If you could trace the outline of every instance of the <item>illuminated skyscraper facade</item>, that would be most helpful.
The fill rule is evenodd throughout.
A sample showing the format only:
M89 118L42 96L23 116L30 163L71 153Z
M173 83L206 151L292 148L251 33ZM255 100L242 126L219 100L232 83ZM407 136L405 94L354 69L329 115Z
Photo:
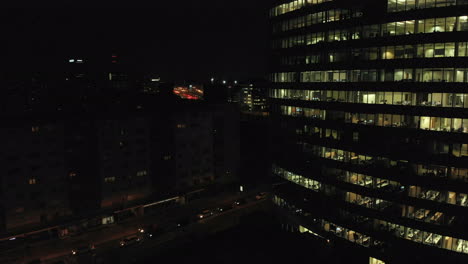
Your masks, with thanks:
M270 99L273 122L273 177L284 182L275 188L274 201L288 229L322 237L337 245L350 245L373 263L419 263L418 261L442 259L460 261L468 258L468 99L468 0L307 0L285 1L278 0L270 10L272 32L272 58Z

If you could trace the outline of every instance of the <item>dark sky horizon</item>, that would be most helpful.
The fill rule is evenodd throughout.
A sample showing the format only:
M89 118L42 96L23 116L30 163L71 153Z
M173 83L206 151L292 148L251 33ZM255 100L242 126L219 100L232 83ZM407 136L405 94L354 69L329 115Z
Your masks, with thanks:
M133 71L159 74L164 78L170 80L205 80L212 77L239 79L259 79L265 76L268 54L268 0L215 1L205 0L203 1L168 1L169 3L158 3L157 7L148 6L144 8L6 8L0 11L0 28L3 32L6 47L3 51L2 68L6 71L54 71L59 69L62 62L71 56L100 57L109 56L114 52L127 62Z

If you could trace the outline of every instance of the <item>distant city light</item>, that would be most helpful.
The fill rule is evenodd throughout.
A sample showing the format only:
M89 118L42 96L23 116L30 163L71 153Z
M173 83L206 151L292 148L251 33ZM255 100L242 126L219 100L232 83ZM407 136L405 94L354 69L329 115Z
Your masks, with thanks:
M83 63L83 60L81 59L77 59L76 62L79 63Z
M213 78L211 78L211 82L214 82L215 79Z
M197 100L202 100L203 98L203 86L191 85L187 86L178 86L173 89L173 93L182 98L182 99Z
M236 79L234 82L236 85L238 83Z
M226 82L227 81L223 80L223 84L226 84Z
M69 62L70 63L72 63L76 61L74 59L70 59Z
M151 79L152 82L159 82L160 80L160 78L155 78L157 79Z

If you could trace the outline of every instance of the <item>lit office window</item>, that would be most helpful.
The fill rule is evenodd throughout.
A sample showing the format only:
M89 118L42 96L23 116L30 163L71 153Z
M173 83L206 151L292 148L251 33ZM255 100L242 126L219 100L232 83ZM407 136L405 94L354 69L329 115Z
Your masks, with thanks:
M138 171L136 174L137 177L146 176L147 175L147 171L145 170L141 171Z
M386 263L378 259L371 257L369 259L369 264L384 264Z
M104 182L109 183L114 183L116 178L114 177L106 177L105 179L104 177Z

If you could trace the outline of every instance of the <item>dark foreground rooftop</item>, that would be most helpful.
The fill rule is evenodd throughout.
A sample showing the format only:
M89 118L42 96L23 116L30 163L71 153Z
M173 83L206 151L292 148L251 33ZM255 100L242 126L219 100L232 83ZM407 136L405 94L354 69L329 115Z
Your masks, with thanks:
M171 263L215 263L217 264L224 263L228 264L233 263L297 263L312 259L317 263L335 263L329 256L329 249L325 241L310 239L280 230L280 226L274 220L273 216L261 213L258 214L249 216L244 223L239 226L224 232L199 240L192 241L184 244L161 250L153 255L138 260L133 263L155 263L161 261L171 261Z

